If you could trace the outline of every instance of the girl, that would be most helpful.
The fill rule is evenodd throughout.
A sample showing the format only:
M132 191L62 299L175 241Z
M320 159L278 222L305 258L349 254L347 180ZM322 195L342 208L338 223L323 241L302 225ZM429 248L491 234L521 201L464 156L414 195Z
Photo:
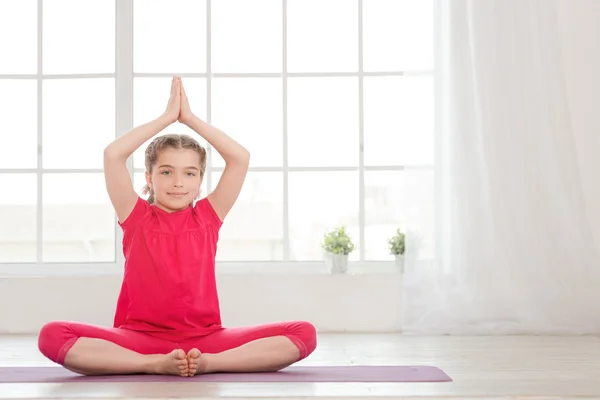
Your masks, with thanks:
M316 332L312 324L302 321L271 324L253 327L227 328L222 327L215 278L215 258L219 230L224 219L234 204L241 190L249 165L249 151L222 132L201 120L192 113L180 77L173 77L170 98L165 111L159 118L133 129L107 146L104 152L104 169L107 190L123 232L123 250L125 257L125 271L112 328L65 321L48 322L40 331L38 343L40 351L51 360L76 373L87 375L116 374L169 374L187 376L203 373L276 371L307 357L316 348ZM155 138L146 149L145 158L148 200L143 200L134 191L125 161L139 146L176 121L187 125L210 143L227 163L217 187L205 198L197 201L206 166L206 152L194 139L184 135L166 135Z

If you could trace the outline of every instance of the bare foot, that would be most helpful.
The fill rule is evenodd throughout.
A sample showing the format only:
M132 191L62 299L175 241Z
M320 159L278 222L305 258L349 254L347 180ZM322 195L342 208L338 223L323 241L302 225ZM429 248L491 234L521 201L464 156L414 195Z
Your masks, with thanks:
M194 348L188 352L187 356L188 364L188 372L189 376L193 376L196 374L203 374L206 370L206 360L198 349Z
M149 368L150 373L164 375L188 376L189 370L185 352L180 349L174 350L171 353L158 355L151 355L152 359Z

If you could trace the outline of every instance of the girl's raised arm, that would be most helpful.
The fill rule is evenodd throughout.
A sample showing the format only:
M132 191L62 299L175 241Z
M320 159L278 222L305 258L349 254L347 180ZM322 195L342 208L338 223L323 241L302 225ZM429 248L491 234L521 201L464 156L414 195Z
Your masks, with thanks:
M235 203L241 191L249 167L250 153L241 145L223 132L200 119L191 112L186 94L182 84L181 89L181 108L179 121L187 125L206 140L223 158L226 164L222 175L216 187L207 197L208 200L221 220L225 218Z
M108 145L104 151L104 172L107 191L118 218L121 223L129 216L136 204L138 196L133 187L129 173L126 166L126 160L144 143L178 119L180 107L180 87L181 83L179 78L173 77L170 98L165 112L158 118L134 128Z

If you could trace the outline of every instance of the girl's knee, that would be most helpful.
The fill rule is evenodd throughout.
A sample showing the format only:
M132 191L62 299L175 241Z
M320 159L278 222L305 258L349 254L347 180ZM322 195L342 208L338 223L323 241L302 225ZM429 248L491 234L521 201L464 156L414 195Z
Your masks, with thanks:
M67 322L61 321L53 321L45 324L41 329L38 336L38 348L43 355L52 361L56 363L62 364L64 360L64 355L66 354L65 347L69 342L73 343L77 338L75 334Z
M317 343L317 334L316 329L312 323L305 321L296 321L288 325L290 335L294 336L301 345L299 349L301 354L300 355L301 359L308 357L316 349Z

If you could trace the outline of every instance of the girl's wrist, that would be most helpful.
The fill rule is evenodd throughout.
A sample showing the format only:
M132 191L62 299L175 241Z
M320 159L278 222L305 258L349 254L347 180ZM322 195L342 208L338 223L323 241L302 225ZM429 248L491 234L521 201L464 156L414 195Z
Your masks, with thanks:
M177 118L169 115L170 114L164 113L163 112L157 119L161 124L165 125L165 127L170 125L177 121Z
M193 114L191 114L184 118L181 118L179 121L185 125L189 127L192 123L195 117L195 115Z

